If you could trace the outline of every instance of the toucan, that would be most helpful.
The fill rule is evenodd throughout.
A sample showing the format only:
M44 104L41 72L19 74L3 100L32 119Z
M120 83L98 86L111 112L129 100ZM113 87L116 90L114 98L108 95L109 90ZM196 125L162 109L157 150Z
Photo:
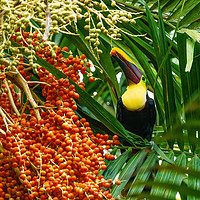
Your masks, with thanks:
M115 46L111 51L112 56L118 63L125 75L128 85L123 95L118 99L117 104L116 117L127 130L142 137L144 139L151 141L152 133L156 118L156 112L154 100L148 96L147 89L146 79L139 69L137 68L135 64L131 59L125 52Z

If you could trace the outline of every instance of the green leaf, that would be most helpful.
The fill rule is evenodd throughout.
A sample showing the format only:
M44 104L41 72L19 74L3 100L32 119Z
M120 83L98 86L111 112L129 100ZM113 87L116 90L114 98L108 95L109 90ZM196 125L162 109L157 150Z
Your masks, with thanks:
M56 45L60 46L60 44L63 40L63 34L61 33L57 33L59 34L53 35L53 36L51 40L51 41L55 42Z
M110 164L109 165L103 174L105 179L110 179L114 180L116 176L123 166L129 157L132 151L132 148L130 148L127 150L116 159Z
M188 188L190 188L200 191L200 179L194 176L188 175ZM189 169L195 170L196 172L200 172L200 160L198 156L196 154L191 160L189 164ZM200 198L192 196L193 195L188 195L187 198L187 200L200 200Z
M150 152L150 154L140 168L130 188L128 192L128 198L126 199L131 200L136 198L130 198L134 195L140 194L144 188L145 186L146 181L147 181L151 174L153 166L155 165L157 158L157 153L153 152ZM137 184L138 182L144 184Z
M195 50L194 52L195 54L193 62L192 68L189 72L185 73L185 69L187 62L187 55L186 42L189 36L185 33L178 33L177 35L178 49L179 61L180 71L180 75L182 87L182 91L183 97L184 106L187 107L188 103L192 101L193 96L198 90L199 86L198 82L199 82L198 76L199 78L199 63L198 65L199 56L198 56L200 52L199 49L199 44L197 41L195 44ZM196 144L194 141L196 137L196 130L189 130L188 133L189 142L192 152L194 152L196 148ZM186 119L187 120L195 119L194 118L194 113L193 115L194 109L192 112L192 110L185 113Z
M198 4L191 10L190 11L185 17L184 15L184 17L181 21L180 23L181 27L189 25L190 23L195 21L199 19L200 19L200 11L199 13L200 7L200 3Z
M155 177L154 182L164 183L168 183L168 181L170 178L171 173L170 170L165 169L165 167L170 165L169 162L163 161L162 161L161 165L162 169L158 169L158 170ZM153 185L151 189L151 190L150 194L153 195L161 197L164 195L165 189L163 188L158 187L154 185ZM170 160L174 160L174 154L172 150L169 155L166 157Z
M184 7L183 12L182 10L182 15L184 16L194 8L199 2L200 1L194 0L188 0L190 1L186 1ZM181 5L179 4L180 5L173 13L169 18L170 20L177 19L179 17L180 13L180 9Z
M186 155L183 153L177 157L175 161L175 165L171 165L165 161L163 161L159 170L158 171L154 180L154 183L151 190L151 194L169 199L175 199L177 191L172 189L174 188L172 187L179 186L180 186L184 177L184 172L178 169L179 166L183 168L186 167ZM165 184L169 184L169 189L156 186L157 183ZM174 153L172 151L169 155L170 160L171 159L174 157ZM167 166L173 167L174 170L173 171Z
M167 183L163 183L152 181L148 181L147 186L149 187L153 186L159 188L163 190L174 190L175 194L179 193L178 192L185 195L190 194L197 198L199 198L200 194L200 191L199 191L192 189L191 189L184 185L180 186L175 185ZM151 198L153 197L158 197L156 199L165 199L176 200L174 199L180 200L175 197L163 197L149 194L145 192L137 196L137 199L141 199L141 197L143 197L142 200L144 197L149 200L149 199L153 199L155 198ZM186 200L182 198L181 196L181 200ZM143 183L138 183L141 184Z
M185 29L185 28L178 31L180 33L185 33L190 36L193 40L198 41L196 42L200 41L200 33L199 32L195 30L187 29Z
M172 42L169 48L168 45L165 29L161 11L159 5L158 8L159 12L158 13L158 26L156 23L147 5L145 5L148 22L151 32L156 58L157 64L158 67L156 68L157 72L158 72L157 77L159 76L161 79L163 92L163 101L164 103L166 130L168 130L173 127L173 124L176 119L174 115L175 115L176 111L176 106L173 79L171 66L170 59L170 51L172 47ZM170 139L168 142L170 146L170 148L173 148L174 140ZM156 82L154 83L157 83L157 79Z
M136 169L136 167L142 163L147 154L148 153L143 150L141 150L141 151L133 155L132 156L126 164L121 171L119 175L119 179L121 182L121 184L119 185L114 185L111 192L112 192L113 198L116 198L121 192L124 188L127 183L133 174Z
M171 164L174 164L174 162L166 156L164 152L155 144L154 143L153 147L155 151L156 151L159 156L160 154L160 157L166 161Z
M157 25L148 7L146 3L145 5L147 18L148 22L151 32L151 37L152 35L154 49L157 61L157 63L161 63L161 57L159 57L160 53L159 35L159 34L158 30Z
M178 33L177 35L178 49L179 63L180 71L180 75L182 87L183 99L185 105L186 105L189 99L191 94L190 93L190 78L189 73L185 73L186 59L186 39L189 37L185 34L182 34Z
M184 177L184 174L177 171L178 172L171 172L171 174L168 180L170 184L180 186ZM175 164L182 167L186 167L186 155L183 153L177 157L175 161ZM170 198L175 199L176 195L177 192L173 190L166 190L165 192L165 196L166 198Z
M169 0L167 4L162 8L162 11L163 13L170 12L170 11L173 12L173 10L177 8L177 7L180 3L180 1L175 1ZM162 2L161 0L160 2Z
M193 40L189 39L187 39L186 42L187 56L187 62L185 70L185 72L190 72L192 65L193 61L194 47L195 44Z

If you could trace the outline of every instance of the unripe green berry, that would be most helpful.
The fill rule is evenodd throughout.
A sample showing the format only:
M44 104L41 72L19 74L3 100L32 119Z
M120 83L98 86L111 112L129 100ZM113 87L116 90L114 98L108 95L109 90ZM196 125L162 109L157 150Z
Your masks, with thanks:
M89 17L85 19L85 22L88 23L90 22L90 18Z
M90 37L92 38L96 36L96 34L94 33L90 33Z
M128 23L129 21L130 20L124 17L123 20L123 22Z
M94 29L90 29L91 34L92 33L95 33L96 31L96 29L92 28Z
M128 13L127 17L130 19L132 19L132 17L131 13Z
M94 43L95 41L96 43L96 39L92 38L91 37L90 42Z
M81 14L77 14L77 19L80 20L82 19L82 15Z
M100 22L97 24L97 28L101 28L103 26L102 22Z
M90 40L90 36L86 36L85 39L86 40Z
M136 21L133 19L132 19L129 21L133 24L136 24Z
M16 42L18 42L23 38L21 36L17 36L16 38Z
M112 7L115 7L116 6L116 2L114 1L112 1L111 4Z
M116 36L119 38L121 37L121 34L119 33L118 32Z
M101 7L103 12L104 11L105 11L107 7L104 3L103 3Z
M102 54L103 53L102 50L98 49L97 52L98 54Z
M84 28L85 30L89 30L90 26L89 25L85 25Z
M37 45L35 48L36 53L37 52L39 52L39 48L40 49Z
M52 54L52 58L55 59L56 57L56 53L54 51Z
M31 44L27 46L29 47L28 48L31 50L33 49L33 45Z
M99 40L98 42L97 40L94 44L94 46L99 46L100 44Z

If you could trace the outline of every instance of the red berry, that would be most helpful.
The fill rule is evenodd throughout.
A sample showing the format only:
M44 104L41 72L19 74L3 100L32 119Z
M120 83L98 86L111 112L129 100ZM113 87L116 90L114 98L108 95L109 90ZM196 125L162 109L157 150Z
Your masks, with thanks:
M116 55L117 54L116 50L113 50L109 53L112 55Z
M83 60L84 60L86 56L83 54L79 57Z
M90 83L94 82L95 78L94 77L90 77L89 80L89 82L92 82Z

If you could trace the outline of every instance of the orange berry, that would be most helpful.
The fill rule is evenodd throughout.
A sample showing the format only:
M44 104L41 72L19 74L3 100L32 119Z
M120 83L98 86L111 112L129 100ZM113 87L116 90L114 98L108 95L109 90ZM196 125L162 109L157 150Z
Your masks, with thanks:
M101 168L103 170L107 169L107 166L106 165L102 165Z
M122 182L118 179L116 179L115 183L116 185L120 185L121 183Z
M63 50L64 51L68 51L68 47L63 47L62 51Z
M89 82L92 82L90 83L94 82L95 78L94 77L90 77L89 80Z
M112 194L110 193L105 196L109 199L111 199L112 198Z
M83 54L79 57L83 60L84 60L86 56Z
M116 55L117 54L116 50L113 50L109 53L112 55Z
M117 140L118 138L117 134L116 136L115 134L113 137L113 140Z
M73 55L69 55L68 59L71 60L73 59Z

